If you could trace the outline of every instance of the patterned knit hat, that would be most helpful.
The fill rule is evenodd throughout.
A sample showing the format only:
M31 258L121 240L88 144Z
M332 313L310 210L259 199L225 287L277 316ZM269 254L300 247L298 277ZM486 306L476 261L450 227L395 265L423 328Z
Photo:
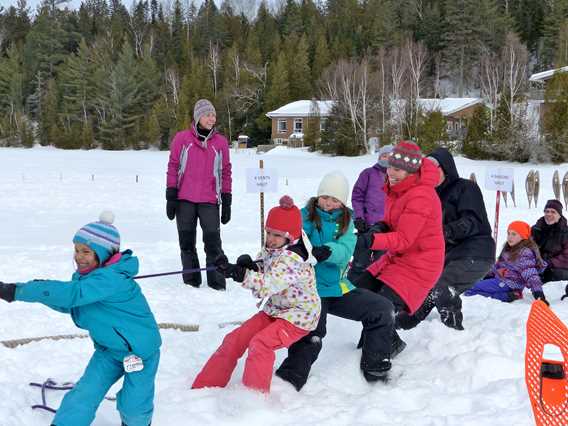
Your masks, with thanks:
M529 239L531 235L531 228L529 224L525 222L521 221L514 221L509 224L508 229L508 230L512 230L516 232L523 239Z
M73 239L73 243L85 244L96 253L100 264L102 264L120 249L120 236L118 230L112 224L114 221L114 214L110 211L104 211L100 214L99 221L90 223L82 227L75 235Z
M195 124L197 124L202 116L206 115L209 113L217 114L215 108L209 100L205 99L201 99L196 102L194 107L194 111L193 116Z
M279 206L273 208L269 211L265 227L266 230L280 234L292 241L299 239L302 233L302 219L300 211L290 196L286 195L279 200Z
M389 166L407 171L409 173L416 173L420 168L422 161L422 153L418 145L410 141L402 140L394 148L392 154L389 158Z
M562 215L563 209L562 203L559 201L555 199L550 199L552 200L548 200L546 204L544 209L552 209L556 210L559 214L560 215Z
M334 171L325 175L322 179L318 188L317 196L329 196L333 197L342 202L344 206L347 204L349 193L349 183L346 177L339 171Z

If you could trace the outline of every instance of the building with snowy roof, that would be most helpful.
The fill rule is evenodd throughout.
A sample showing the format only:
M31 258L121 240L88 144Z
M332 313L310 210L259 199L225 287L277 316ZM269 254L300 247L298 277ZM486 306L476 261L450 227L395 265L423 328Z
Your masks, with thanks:
M326 119L331 113L334 101L326 100L322 101L316 100L299 100L287 104L266 114L272 121L272 131L271 136L273 143L294 146L303 146L303 137L310 117L312 122L319 127L320 131L324 130ZM452 137L461 137L465 131L467 121L473 114L477 106L485 104L481 98L444 98L440 99L434 98L423 98L418 100L418 105L423 112L439 111L446 119L448 134ZM393 116L398 116L397 111L403 115L405 100L401 100L392 102Z

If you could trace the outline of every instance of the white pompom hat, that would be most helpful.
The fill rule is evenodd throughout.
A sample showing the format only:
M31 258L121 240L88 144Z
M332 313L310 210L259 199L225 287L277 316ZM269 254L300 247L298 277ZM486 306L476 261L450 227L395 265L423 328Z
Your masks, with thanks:
M319 198L319 196L330 196L335 198L342 202L345 207L349 196L349 183L347 179L342 172L338 171L334 171L325 175L322 179L319 186L317 194Z

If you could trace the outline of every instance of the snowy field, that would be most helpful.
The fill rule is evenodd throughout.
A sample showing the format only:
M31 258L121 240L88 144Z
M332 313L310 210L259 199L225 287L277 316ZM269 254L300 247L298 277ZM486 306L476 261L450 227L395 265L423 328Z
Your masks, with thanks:
M524 381L525 324L533 297L525 290L525 298L510 305L480 297L464 298L464 331L460 332L442 326L435 311L420 327L400 334L409 346L393 363L391 384L368 384L359 372L359 351L355 349L361 325L330 316L323 351L301 393L276 377L268 397L246 390L240 383L243 367L241 361L227 389L189 390L192 380L232 326L219 327L220 323L243 320L255 313L255 298L229 280L227 292L216 292L205 287L197 289L183 285L180 275L139 281L158 321L200 325L199 332L162 331L163 342L161 363L157 378L156 408L153 425L386 425L414 426L533 425L533 418ZM49 148L35 148L31 150L0 149L0 280L7 282L25 281L33 278L68 279L73 271L71 238L79 227L98 218L101 209L113 209L122 239L122 248L131 248L141 261L141 275L181 269L175 226L165 215L165 174L168 152L61 151ZM258 195L245 193L246 168L258 167L258 159L279 172L279 193L266 195L266 212L285 192L301 206L316 192L320 178L327 172L340 168L353 184L361 170L375 162L374 155L356 158L331 157L280 148L259 157L251 150L233 151L233 214L231 222L222 229L224 249L232 261L241 253L256 253L260 244ZM48 425L53 417L49 412L32 410L30 406L41 402L40 389L28 387L28 382L52 378L60 382L78 380L91 354L93 346L88 339L36 342L10 350L0 345L0 426ZM523 220L533 224L541 215L546 199L553 198L552 175L557 168L562 178L568 167L514 165L518 208L502 206L499 233L499 251L511 220ZM70 317L37 305L17 302L9 305L0 304L0 340L83 332L75 327ZM538 208L529 208L524 189L524 178L532 167L541 171L541 191ZM560 302L565 283L553 283L543 288L553 310L564 322L568 321L568 301ZM486 166L497 163L472 161L460 158L456 161L462 178L474 171L483 186ZM94 425L119 425L119 417L113 402L103 401ZM495 192L483 190L491 224L494 220ZM57 408L62 397L62 391L48 393L48 404ZM277 353L277 364L284 358L285 351Z

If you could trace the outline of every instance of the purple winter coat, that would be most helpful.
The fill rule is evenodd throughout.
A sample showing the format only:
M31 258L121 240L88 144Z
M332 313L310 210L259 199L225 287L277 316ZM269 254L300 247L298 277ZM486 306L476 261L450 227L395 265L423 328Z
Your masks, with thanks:
M228 143L225 137L215 131L209 138L202 142L198 138L194 124L190 129L180 131L175 135L171 145L167 174L167 188L174 187L178 189L178 199L190 201L196 203L205 203L218 204L221 193L230 193L232 184L231 166Z
M542 282L539 273L543 272L546 266L546 261L539 265L535 253L532 249L526 247L521 249L516 260L510 261L510 252L504 250L500 255L498 260L492 269L493 276L505 284L512 290L521 290L526 287L532 291L542 291Z
M385 182L385 170L378 163L371 167L364 169L359 176L352 192L352 205L354 212L354 218L363 218L369 226L383 219L384 214L385 196L384 188Z

